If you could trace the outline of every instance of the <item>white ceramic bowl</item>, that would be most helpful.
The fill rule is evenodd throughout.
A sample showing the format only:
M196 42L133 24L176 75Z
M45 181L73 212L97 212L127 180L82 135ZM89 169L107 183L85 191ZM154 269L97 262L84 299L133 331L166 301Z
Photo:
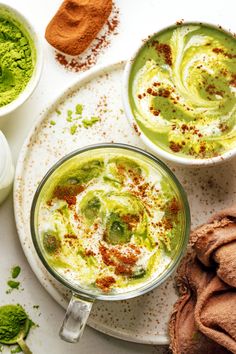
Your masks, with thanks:
M20 13L15 9L3 3L0 3L0 15L2 14L7 17L14 23L19 26L23 33L30 39L34 46L35 52L35 57L34 70L30 79L27 85L16 99L4 106L0 107L0 117L8 114L13 111L21 105L30 97L37 85L41 76L43 60L43 54L41 42L39 37L36 31L31 23Z
M161 32L173 26L174 25L169 26L161 29L151 35L148 36L146 40L143 40L138 48L127 62L124 72L122 90L122 96L125 113L129 121L134 128L135 125L135 129L141 139L150 150L160 158L174 163L191 167L195 167L208 166L222 163L236 156L236 148L235 148L215 157L202 159L196 159L184 157L176 155L164 150L152 142L142 131L139 127L136 121L131 108L129 98L129 85L130 75L134 61L146 43ZM219 26L212 25L212 24L194 21L195 22L184 22L183 25L190 24L198 24L207 25L219 29L227 34L232 36L233 34Z

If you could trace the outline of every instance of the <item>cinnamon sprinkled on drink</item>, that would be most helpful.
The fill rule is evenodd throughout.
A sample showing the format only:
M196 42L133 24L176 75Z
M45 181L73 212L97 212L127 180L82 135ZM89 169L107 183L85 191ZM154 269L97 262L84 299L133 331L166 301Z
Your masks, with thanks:
M170 66L172 66L172 53L171 48L168 44L162 43L157 42L159 41L153 41L153 44L157 51L164 56L165 63L169 65Z
M173 198L168 206L168 210L173 214L175 215L180 211L180 207L179 203L176 198Z
M170 142L169 146L171 150L175 152L179 152L182 148L183 147L179 144L172 141L173 142Z
M208 85L206 88L206 92L207 92L212 95L218 95L223 96L224 94L224 92L219 90L217 90L216 86L212 84Z
M232 74L232 78L229 83L231 86L236 87L236 74Z
M77 236L73 234L67 234L63 236L65 237L63 238L72 239L77 239Z
M128 215L123 215L121 218L123 222L124 222L128 225L128 229L131 230L135 227L136 227L136 226L139 221L140 220L139 215L135 215L127 214Z
M109 288L114 284L115 284L116 281L115 280L112 276L107 276L100 278L96 279L96 284L99 288L105 292L109 291Z
M53 193L53 197L63 200L64 200L70 205L75 205L76 203L76 196L82 192L83 190L84 192L84 187L81 185L73 185L69 186L57 186L54 191Z
M95 256L96 254L91 250L85 250L85 256L89 256L87 257L91 256Z

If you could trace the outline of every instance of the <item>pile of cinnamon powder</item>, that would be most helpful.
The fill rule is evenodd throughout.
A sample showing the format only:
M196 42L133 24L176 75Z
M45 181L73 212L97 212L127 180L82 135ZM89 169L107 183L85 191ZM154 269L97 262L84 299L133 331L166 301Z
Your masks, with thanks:
M45 36L47 40L53 47L57 49L56 56L57 61L66 68L76 72L85 70L94 65L100 52L110 44L111 35L116 34L116 29L119 22L118 16L119 12L116 7L112 4L112 0L64 0L64 1L57 12L48 25L46 31ZM102 28L102 33L98 34Z

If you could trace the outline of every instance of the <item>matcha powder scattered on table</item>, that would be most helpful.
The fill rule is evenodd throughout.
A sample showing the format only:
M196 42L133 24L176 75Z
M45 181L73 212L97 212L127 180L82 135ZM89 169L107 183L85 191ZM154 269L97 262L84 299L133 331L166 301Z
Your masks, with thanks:
M18 96L26 86L32 75L34 66L32 52L32 46L27 37L23 33L19 27L9 20L3 17L0 17L0 107L8 104L18 97Z

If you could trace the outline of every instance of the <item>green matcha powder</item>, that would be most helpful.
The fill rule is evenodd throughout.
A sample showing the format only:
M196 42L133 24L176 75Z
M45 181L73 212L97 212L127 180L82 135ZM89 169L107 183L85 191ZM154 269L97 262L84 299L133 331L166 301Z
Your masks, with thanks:
M13 22L0 16L0 107L4 106L15 100L24 89L32 76L34 66L33 62L31 46L28 39L19 28Z

